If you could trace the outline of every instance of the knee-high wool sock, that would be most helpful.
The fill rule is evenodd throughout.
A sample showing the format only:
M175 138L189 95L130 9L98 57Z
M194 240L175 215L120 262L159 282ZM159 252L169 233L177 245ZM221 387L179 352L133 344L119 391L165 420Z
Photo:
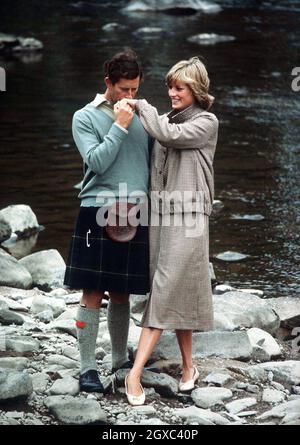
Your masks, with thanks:
M77 313L76 326L78 343L79 347L81 362L81 374L82 374L89 370L97 370L97 366L95 357L96 341L98 332L99 324L99 319L100 309L92 309L79 306Z
M112 349L112 368L117 368L123 365L128 360L127 347L129 327L130 313L130 306L129 302L125 304L114 304L110 299L108 307L108 313L107 320L109 333L110 333Z

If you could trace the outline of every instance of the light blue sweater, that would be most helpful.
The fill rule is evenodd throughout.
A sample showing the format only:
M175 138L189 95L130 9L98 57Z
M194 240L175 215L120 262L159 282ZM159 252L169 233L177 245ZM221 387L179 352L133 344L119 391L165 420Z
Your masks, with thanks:
M88 105L74 113L72 131L75 142L85 164L86 171L84 177L81 190L78 196L81 200L81 206L87 207L94 206L100 206L113 203L112 194L117 198L128 197L129 202L135 202L134 196L142 197L148 194L149 178L149 154L150 140L138 117L135 115L129 127L127 132L119 127L107 113L91 104Z

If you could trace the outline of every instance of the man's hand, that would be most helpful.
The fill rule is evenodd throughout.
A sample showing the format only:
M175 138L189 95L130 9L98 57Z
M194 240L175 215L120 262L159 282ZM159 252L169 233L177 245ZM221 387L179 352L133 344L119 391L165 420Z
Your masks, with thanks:
M127 102L127 100L123 99L115 104L114 107L114 111L116 118L115 122L119 125L126 129L128 129L129 126L134 116L134 112L132 108Z

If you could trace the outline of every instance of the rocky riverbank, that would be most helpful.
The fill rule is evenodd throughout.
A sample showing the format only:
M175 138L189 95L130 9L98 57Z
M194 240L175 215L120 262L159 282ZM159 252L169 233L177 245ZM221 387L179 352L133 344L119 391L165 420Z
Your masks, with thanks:
M193 354L200 373L196 389L189 394L180 393L178 389L181 367L175 333L164 332L152 356L152 367L159 368L160 374L145 370L142 382L147 394L146 405L134 408L128 405L124 388L125 371L118 371L115 375L111 374L110 341L107 326L107 300L103 301L100 317L96 352L98 367L107 391L106 395L79 393L79 358L74 321L81 293L69 291L61 286L66 263L55 249L27 255L19 260L9 252L10 240L15 236L22 239L24 233L31 234L40 227L27 206L11 206L0 211L0 237L6 247L0 249L0 424L14 425L83 424L97 423L113 425L136 424L151 425L186 424L190 425L265 424L300 424L300 356L299 351L300 299L294 296L265 299L262 291L253 289L235 289L229 286L214 285L215 330L207 333L195 332L193 338ZM130 357L135 355L141 330L140 321L147 298L131 295L131 322L128 346Z

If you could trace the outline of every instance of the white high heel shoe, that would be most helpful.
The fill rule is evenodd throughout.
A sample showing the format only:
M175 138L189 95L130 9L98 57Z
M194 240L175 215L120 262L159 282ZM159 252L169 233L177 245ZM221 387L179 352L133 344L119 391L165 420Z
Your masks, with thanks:
M189 391L193 389L194 389L196 381L197 381L199 377L199 373L197 368L194 365L194 373L193 378L185 382L182 382L182 379L180 379L179 386L179 390L182 391Z
M143 388L141 384L140 385L142 392L142 394L138 396L135 396L128 393L127 384L128 373L125 378L125 390L128 401L130 405L135 406L139 406L144 404L145 402L145 393Z

